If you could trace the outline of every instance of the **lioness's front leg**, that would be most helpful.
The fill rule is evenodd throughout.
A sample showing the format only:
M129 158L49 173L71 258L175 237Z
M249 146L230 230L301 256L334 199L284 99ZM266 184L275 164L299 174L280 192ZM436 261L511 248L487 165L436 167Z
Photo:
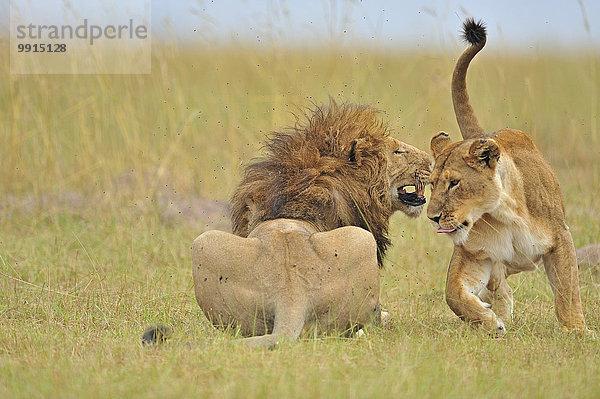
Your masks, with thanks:
M504 335L505 331L505 326L503 321L497 317L495 313L476 295L485 288L488 283L491 272L491 263L489 260L481 263L473 259L473 255L468 253L460 246L455 246L454 252L449 266L446 287L446 301L455 314L463 320L482 325L491 332L497 335Z
M543 258L546 272L552 286L555 299L555 309L559 323L568 330L587 331L582 310L579 287L578 266L574 246L569 232L566 228L564 231L560 232L556 240L556 243L549 253L545 254Z

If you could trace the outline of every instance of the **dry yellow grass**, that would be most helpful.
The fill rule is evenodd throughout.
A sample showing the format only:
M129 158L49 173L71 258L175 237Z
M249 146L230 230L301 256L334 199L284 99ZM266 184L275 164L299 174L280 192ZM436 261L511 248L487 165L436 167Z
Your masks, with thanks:
M552 295L543 271L515 276L509 282L515 290L515 319L505 339L495 340L459 321L444 304L443 285L452 243L434 234L424 217L411 222L398 214L392 221L393 246L383 273L382 298L393 319L389 327L370 327L366 338L358 340L330 337L306 340L271 352L251 351L236 345L231 335L211 329L193 299L189 247L194 238L215 221L193 220L199 213L177 213L196 199L226 200L239 178L242 165L260 150L260 142L269 131L291 124L301 108L334 99L373 104L385 112L396 137L426 149L432 135L441 129L458 138L450 97L449 78L458 50L447 54L409 53L388 55L367 50L208 48L175 49L158 45L153 48L152 75L32 76L9 75L7 58L0 61L0 267L0 397L193 397L595 397L599 395L600 342L559 333L552 308ZM470 95L483 127L490 130L509 125L529 133L558 173L566 200L567 218L577 246L600 241L600 158L598 58L585 54L570 56L535 54L526 56L483 53L473 63L469 77ZM159 321L170 324L175 330L173 342L158 350L141 348L139 335L146 325ZM590 328L600 332L600 292L589 274L582 275L584 309ZM198 342L190 350L180 342Z

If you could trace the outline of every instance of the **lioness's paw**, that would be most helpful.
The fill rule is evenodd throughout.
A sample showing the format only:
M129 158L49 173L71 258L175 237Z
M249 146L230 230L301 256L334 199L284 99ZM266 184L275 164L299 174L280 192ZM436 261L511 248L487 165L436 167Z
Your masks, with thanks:
M504 322L499 318L495 320L497 321L493 327L490 332L490 335L495 338L499 338L503 337L506 333L506 328Z
M578 330L577 333L578 335L587 339L595 341L597 340L597 336L596 332L588 329L584 329L586 330Z
M493 315L492 318L482 322L481 327L488 331L490 336L494 338L499 338L503 337L506 333L506 328L505 324L502 319L499 318L495 315Z
M589 339L593 340L597 340L597 336L596 332L588 329L586 329L583 333L584 336Z
M381 326L386 326L389 322L391 319L391 317L387 311L381 311L380 322Z
M594 340L598 339L597 338L597 335L595 331L590 330L586 328L582 329L573 328L569 328L565 326L561 326L561 331L570 334L576 334L579 336Z

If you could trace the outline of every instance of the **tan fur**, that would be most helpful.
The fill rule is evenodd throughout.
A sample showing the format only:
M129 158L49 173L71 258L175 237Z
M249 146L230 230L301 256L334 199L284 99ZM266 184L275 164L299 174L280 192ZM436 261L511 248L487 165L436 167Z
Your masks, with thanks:
M421 193L430 173L432 160L428 154L388 136L386 127L378 120L376 111L368 107L348 104L338 105L332 102L329 107L316 108L305 121L284 132L274 133L266 146L266 154L249 165L232 199L232 216L235 235L217 231L205 232L195 240L192 249L193 270L196 298L205 315L217 326L235 326L248 337L244 342L250 345L272 347L282 338L296 340L305 326L316 323L321 331L344 330L379 319L379 266L389 241L386 236L389 217L397 209L413 217L418 216L424 206L408 206L398 199L399 188L415 184Z
M452 77L452 94L453 104L457 121L464 139L479 137L483 137L485 134L478 121L470 103L468 93L466 87L466 73L469 64L474 57L485 45L486 38L483 41L477 44L469 46L458 59Z
M435 159L434 170L431 175L432 195L427 213L439 232L446 233L455 245L447 276L446 291L447 303L458 316L467 321L481 324L500 335L505 333L505 322L511 321L513 300L511 290L505 280L509 275L523 271L534 270L543 263L554 292L556 314L561 325L568 330L586 331L580 298L577 262L571 236L565 221L564 208L558 180L529 137L517 130L503 129L484 137L470 106L466 86L453 83L453 97L461 131L465 140L453 143L445 133L438 134L431 140L431 149ZM457 67L463 81L469 62L482 47L485 41L479 47L474 45L464 51L470 56L460 58Z
M277 219L261 223L245 238L219 231L208 231L195 239L192 250L194 283L197 301L207 317L216 327L236 326L244 336L253 336L244 340L247 345L273 347L283 338L296 340L305 326L317 322L319 331L348 330L353 326L366 324L380 317L379 296L379 278L375 241L369 231L351 226L318 233L310 223L288 219Z

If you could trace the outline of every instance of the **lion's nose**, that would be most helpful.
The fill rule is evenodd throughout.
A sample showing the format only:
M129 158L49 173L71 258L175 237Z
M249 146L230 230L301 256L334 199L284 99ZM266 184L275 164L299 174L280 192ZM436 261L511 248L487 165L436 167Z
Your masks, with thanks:
M441 214L437 215L439 216L432 217L428 217L428 218L436 223L439 223L440 217L441 219Z

